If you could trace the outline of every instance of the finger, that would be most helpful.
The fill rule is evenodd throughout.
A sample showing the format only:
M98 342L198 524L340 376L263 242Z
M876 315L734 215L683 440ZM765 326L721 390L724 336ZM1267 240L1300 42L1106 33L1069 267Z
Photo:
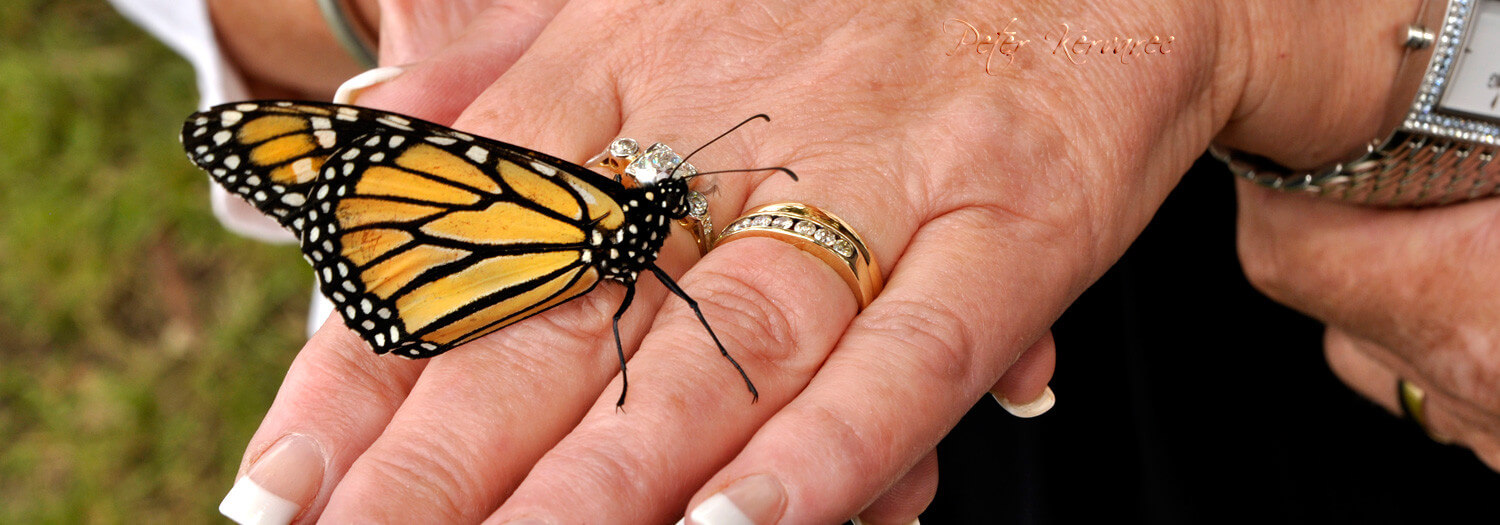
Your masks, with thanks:
M1325 353L1331 369L1342 380L1366 398L1374 401L1391 413L1398 416L1403 414L1397 385L1398 381L1404 379L1425 390L1430 386L1421 378L1412 377L1404 378L1383 361L1391 358L1388 351L1336 329L1330 328L1325 335ZM1442 408L1441 403L1435 396L1428 395L1424 404L1424 427L1436 440L1445 441L1460 438L1467 433L1460 422Z
M331 499L324 517L333 521L475 521L490 513L511 492L538 457L567 433L618 370L610 319L622 300L620 287L606 282L587 295L434 358L385 432L354 465ZM475 133L580 162L601 149L616 134L619 110L612 106L614 98L598 94L614 92L602 69L575 73L548 66L560 61L544 32L535 48L481 95L455 125ZM640 287L631 309L620 324L622 341L629 350L641 339L664 296L664 289L650 283ZM676 272L692 261L696 252L691 239L673 235L658 262ZM485 38L487 31L475 30L473 38Z
M1500 205L1493 201L1478 201L1446 207L1412 210L1363 208L1276 192L1241 181L1239 185L1239 253L1248 278L1267 295L1324 321L1399 350L1407 348L1440 349L1447 334L1441 330L1411 330L1415 320L1464 319L1491 309L1492 289L1500 286L1485 265L1462 264L1462 260L1491 260L1500 249ZM1436 268L1443 268L1442 279L1423 278Z
M294 360L271 408L248 445L235 486L221 504L220 512L243 523L256 522L254 516L282 516L266 522L286 522L300 515L302 523L315 521L336 485L356 458L379 436L422 369L422 362L382 358L373 353L363 342L353 337L336 315L317 332Z
M1021 229L982 210L964 210L943 216L925 225L912 242L881 296L857 318L808 386L757 432L736 458L716 474L691 501L695 509L724 496L733 501L744 479L776 479L783 499L780 514L757 515L756 523L834 522L852 515L884 490L886 480L895 479L930 450L1029 344L1039 339L1071 295L1052 273L1087 272L1067 265L1070 258L1051 250L1067 250L1056 243L1023 243L998 240L1016 235ZM997 241L1014 248L1010 253L978 261L969 255Z
M1055 395L1048 384L1053 374L1056 361L1056 346L1050 329L1043 337L1016 360L990 390L992 396L1006 411L1015 416L1025 418L1036 417L1049 411L1055 404Z
M599 522L613 516L633 516L645 521L670 522L679 518L691 492L740 447L760 423L798 394L856 310L845 283L820 261L784 243L766 239L747 239L715 248L679 283L697 302L720 340L752 380L760 393L757 403L729 362L721 356L703 326L682 301L670 297L658 315L650 332L630 361L630 390L623 413L614 406L622 381L617 376L576 428L546 455L490 522L500 522L524 516L544 517L559 523ZM760 261L753 265L739 263L747 260Z
M416 2L388 0L381 3L381 65L400 73L394 76L386 76L374 84L361 85L348 103L398 112L446 125L454 122L471 103L513 65L532 44L563 4L564 0L472 2Z
M935 451L928 453L900 479L861 513L856 523L866 525L908 525L916 523L918 516L930 506L935 496L938 482L938 463Z
M1393 414L1402 415L1396 380L1405 379L1424 391L1423 412L1424 428L1432 439L1440 443L1456 443L1467 447L1492 468L1500 468L1500 424L1486 411L1474 408L1450 395L1400 360L1394 353L1376 344L1357 338L1337 329L1330 328L1325 337L1325 347L1330 366L1339 378L1367 398L1374 400Z

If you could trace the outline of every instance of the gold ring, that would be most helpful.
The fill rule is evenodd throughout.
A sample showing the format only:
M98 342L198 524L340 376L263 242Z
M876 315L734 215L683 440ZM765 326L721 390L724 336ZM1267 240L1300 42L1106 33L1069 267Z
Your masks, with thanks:
M878 264L860 236L845 222L832 214L807 204L795 203L779 203L757 207L729 224L715 242L715 247L739 238L754 237L766 237L786 242L822 260L837 272L853 291L862 309L868 306L880 292L883 284Z
M1452 442L1448 439L1433 432L1428 425L1425 403L1425 391L1414 384L1403 379L1398 379L1397 384L1398 403L1403 417L1411 421L1432 439L1438 443L1447 444Z
M629 187L647 180L655 181L674 170L689 178L697 175L698 171L691 163L682 163L682 159L665 144L657 143L643 150L635 140L628 138L617 138L603 151L587 161L584 166L603 168L615 175L616 180ZM712 247L713 227L706 197L701 191L693 190L688 195L689 215L675 221L692 234L702 256Z

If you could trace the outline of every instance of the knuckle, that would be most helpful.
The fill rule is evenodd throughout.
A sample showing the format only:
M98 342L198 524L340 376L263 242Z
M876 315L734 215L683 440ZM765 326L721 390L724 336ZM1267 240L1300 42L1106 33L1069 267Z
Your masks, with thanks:
M904 354L930 376L944 384L969 380L973 369L972 336L966 328L962 314L943 304L929 301L896 300L886 302L881 308L868 310L857 318L860 328L888 336L890 340L901 341L916 351Z
M786 299L807 296L806 290L796 290L788 280L748 266L736 266L705 272L699 281L704 292L697 298L700 308L706 312L733 312L728 316L719 316L720 322L714 329L727 347L739 351L745 358L778 366L792 366L797 356L805 354L800 350L806 344L793 322L797 312L806 309L805 301Z
M1282 263L1274 243L1254 236L1241 234L1237 240L1237 250L1241 265L1247 278L1253 286L1265 292L1267 287L1275 286L1282 278Z
M1244 274L1252 287L1273 300L1296 307L1311 307L1321 298L1359 289L1354 275L1347 266L1327 262L1328 254L1319 252L1319 247L1309 244L1298 237L1286 235L1257 234L1243 224L1254 219L1244 219L1236 238L1237 254Z
M580 429L580 442L594 443L593 446L560 446L544 457L532 471L553 474L537 481L545 485L557 484L544 490L549 493L562 494L572 493L583 494L611 493L621 500L639 501L652 498L644 489L654 485L647 482L660 467L678 462L660 447L624 446L619 444L618 430L596 432ZM636 480L640 482L621 485L617 481L624 479Z
M397 405L407 396L407 387L411 382L412 368L408 362L390 360L376 354L350 333L330 346L315 349L310 342L288 372L288 377L298 377L300 385L308 389L309 396L317 402L345 399L363 399L376 404Z
M582 354L592 355L607 346L612 356L615 342L613 331L612 316L620 300L615 294L590 293L571 301L566 302L505 329L495 332L501 336L495 342L508 347L504 350L514 350L514 341L524 341L531 345L541 342L555 351L543 353L572 363ZM501 351L508 356L516 352L510 351Z
M403 495L402 501L419 502L427 513L435 514L434 519L441 522L459 522L471 519L485 511L486 496L474 491L489 485L488 480L469 467L478 463L454 448L458 440L437 441L426 433L407 433L400 444L376 453L368 453L360 460L369 464L361 475L368 476L369 483L383 491L399 490Z
M842 463L837 470L844 475L864 479L878 479L893 453L880 443L892 443L888 428L861 428L835 411L820 405L810 407L802 413L807 420L803 427L814 431L803 435L811 443L807 449L832 452L831 457Z
M1467 326L1449 326L1431 341L1419 343L1426 348L1425 366L1434 372L1437 381L1448 386L1451 392L1491 413L1500 414L1500 392L1494 385L1500 385L1500 361L1495 358L1500 346L1493 331Z

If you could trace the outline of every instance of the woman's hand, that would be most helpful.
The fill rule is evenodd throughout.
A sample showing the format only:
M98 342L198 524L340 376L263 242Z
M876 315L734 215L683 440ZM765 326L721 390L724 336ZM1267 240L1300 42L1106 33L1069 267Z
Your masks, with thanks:
M1258 3L1185 1L1103 7L1072 2L1023 2L826 0L621 3L575 0L562 9L524 54L509 40L508 9L478 11L459 37L408 62L402 74L361 94L359 103L412 114L579 162L621 136L691 148L751 114L770 113L776 121L743 129L702 152L693 163L708 170L787 165L803 176L799 183L778 175L722 175L710 206L721 226L753 206L780 201L806 202L842 216L862 235L888 275L884 292L863 312L838 274L790 245L760 238L728 243L699 260L688 235L673 235L659 261L699 303L712 326L761 390L756 404L684 304L645 279L622 326L633 382L624 412L614 408L621 384L609 328L621 291L612 285L427 362L375 356L349 331L332 321L303 349L245 457L250 478L300 507L305 521L497 521L532 518L540 522L673 521L690 508L693 521L722 523L739 512L756 524L840 521L863 511L875 522L908 522L929 503L935 474L929 452L965 411L998 381L1005 397L1030 400L1042 392L1053 361L1046 327L1123 252L1182 173L1218 133L1226 144L1256 151L1255 128L1287 126L1297 155L1328 139L1312 134L1359 124L1361 116L1300 111L1324 95L1317 80L1378 77L1385 62L1364 60L1376 71L1267 66L1275 43L1303 31L1314 39L1343 23L1353 31L1402 19L1398 7L1354 16L1323 5L1289 16ZM953 18L999 32L1013 16L1019 37L1031 41L1009 66L986 73L982 46L962 45ZM1119 57L1057 52L1086 28L1091 38L1175 36L1172 54Z
M360 68L355 58L339 45L314 0L271 0L256 2L233 0L208 0L207 4L214 27L214 33L223 52L243 79L252 96L259 98L327 98L342 81L359 72ZM345 4L354 23L376 28L380 22L376 0L351 0Z
M1398 414L1396 380L1405 379L1426 391L1425 424L1435 439L1466 445L1493 469L1500 470L1500 277L1495 270L1500 253L1500 201L1485 200L1443 208L1416 210L1373 210L1344 206L1241 184L1240 253L1252 282L1272 297L1328 324L1325 345L1330 366L1341 379L1370 399Z

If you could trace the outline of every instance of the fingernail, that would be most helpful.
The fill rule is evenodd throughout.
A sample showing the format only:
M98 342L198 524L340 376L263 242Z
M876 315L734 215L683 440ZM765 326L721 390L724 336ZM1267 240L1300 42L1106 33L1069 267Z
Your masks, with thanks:
M257 460L246 475L237 480L220 505L219 510L223 515L242 525L288 524L316 498L323 477L325 458L321 448L309 437L297 433L282 438Z
M341 84L334 96L332 102L340 104L354 104L357 97L361 91L373 86L390 80L398 76L406 70L400 66L388 66L368 70L353 77Z
M1014 416L1022 418L1031 418L1039 416L1052 409L1056 401L1054 391L1048 385L1037 399L1023 404L1017 404L1010 401L998 393L991 392L992 397L996 400L1001 407Z
M534 517L526 517L505 522L505 525L549 525L553 522Z
M740 480L722 491L706 499L690 512L688 517L695 525L759 525L775 523L779 518L784 505L785 495L782 485L773 476L766 474L758 474Z
M854 525L869 525L861 518L857 516L850 520ZM920 518L913 518L915 519L906 525L920 525Z

